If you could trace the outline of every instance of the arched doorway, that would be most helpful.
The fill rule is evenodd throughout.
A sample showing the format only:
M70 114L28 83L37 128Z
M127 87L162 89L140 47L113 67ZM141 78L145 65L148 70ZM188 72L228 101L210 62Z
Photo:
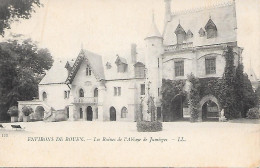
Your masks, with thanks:
M215 121L215 120L217 121L219 117L219 110L217 104L213 101L209 100L203 104L202 109L202 121Z
M200 109L199 114L200 112L199 116L201 117L202 121L215 121L219 119L219 115L220 107L218 103L218 100L212 95L208 95L206 96L205 96L201 99L200 104Z
M93 113L92 108L93 107L89 106L87 108L87 121L92 121L93 119Z
M127 115L128 111L126 107L123 107L121 110L121 118L127 118Z
M45 109L41 106L37 106L35 110L35 113L34 118L37 120L42 120L44 117L44 113Z
M110 110L110 121L116 121L116 109L113 107L111 107Z
M170 121L183 120L184 118L184 110L182 109L187 108L188 104L187 106L186 96L182 94L179 94L175 96L172 101L171 108L171 112L168 117L168 121Z

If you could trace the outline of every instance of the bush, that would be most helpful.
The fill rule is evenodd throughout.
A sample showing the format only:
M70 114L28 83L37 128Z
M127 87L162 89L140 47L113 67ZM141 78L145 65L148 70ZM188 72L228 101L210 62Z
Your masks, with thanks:
M22 112L24 115L25 116L29 116L32 112L33 114L33 109L30 107L28 107L26 106L22 108Z
M18 116L18 110L17 106L14 106L10 107L7 113L12 117L17 116Z
M247 114L247 118L252 119L259 119L260 117L259 109L257 108L253 108L249 109L249 110Z
M140 132L153 132L162 131L162 123L158 121L152 121L154 122L146 121L140 121L138 122L137 123L137 131Z

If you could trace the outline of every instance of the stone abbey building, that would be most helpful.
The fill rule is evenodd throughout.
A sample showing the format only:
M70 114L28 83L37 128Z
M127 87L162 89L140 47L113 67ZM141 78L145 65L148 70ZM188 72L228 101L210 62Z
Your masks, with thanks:
M153 19L148 34L144 39L146 46L144 49L139 49L134 43L127 53L119 54L111 56L111 60L105 60L102 56L83 49L79 53L77 57L74 61L62 62L56 62L39 84L39 98L31 101L19 101L19 110L21 111L24 106L29 106L39 115L46 120L60 120L58 119L97 121L136 121L142 106L144 120L149 120L150 116L147 112L146 102L148 95L153 96L156 108L156 118L163 121L173 121L174 119L163 114L163 110L161 107L161 91L163 79L176 80L180 80L187 79L187 75L192 73L199 78L221 78L223 74L225 65L225 59L223 54L228 46L232 46L235 57L235 65L236 67L241 59L242 49L237 46L237 31L236 10L235 1L230 2L216 6L190 11L186 11L175 13L171 9L171 0L164 0L165 6L165 16L164 27L161 33L158 29ZM206 119L219 118L220 109L218 100L215 96L209 94L200 99L200 120ZM188 106L182 106L179 118L186 118L190 116Z

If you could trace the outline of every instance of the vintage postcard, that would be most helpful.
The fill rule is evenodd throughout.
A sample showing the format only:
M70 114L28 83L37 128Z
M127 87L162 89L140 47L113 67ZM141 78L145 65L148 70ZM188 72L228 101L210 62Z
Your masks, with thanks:
M254 0L48 0L0 0L0 167L7 167L253 167L260 167L260 11L260 0Z

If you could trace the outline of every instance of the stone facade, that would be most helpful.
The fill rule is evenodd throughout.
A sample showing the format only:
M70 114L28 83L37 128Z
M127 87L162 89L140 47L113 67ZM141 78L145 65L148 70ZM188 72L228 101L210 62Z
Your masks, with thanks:
M110 121L137 121L139 115L142 108L142 115L144 120L150 120L151 116L147 111L147 101L149 96L154 97L157 118L163 120L161 110L161 94L162 80L167 79L174 80L187 79L187 75L192 73L199 78L221 78L224 72L225 62L224 54L226 50L227 46L232 46L235 54L235 67L241 60L243 49L237 46L237 30L235 2L231 2L227 4L188 12L172 13L171 8L171 0L165 0L165 16L164 29L162 35L158 30L153 18L150 30L144 40L146 47L145 49L138 49L134 43L128 53L118 54L111 55L111 60L104 61L101 56L86 50L82 49L75 61L69 61L65 63L60 63L59 68L55 65L50 70L39 85L39 100L24 102L19 102L19 109L27 105L34 106L35 102L42 105L46 111L50 111L51 107L56 110L63 110L69 120ZM210 104L215 103L216 109L220 112L218 101L213 95L208 95L201 100L201 107L200 118L202 119L202 113L205 103ZM188 116L188 107L183 107L183 117ZM215 107L205 107L205 109L214 111ZM46 92L45 98L42 94ZM144 65L143 69L140 65Z

